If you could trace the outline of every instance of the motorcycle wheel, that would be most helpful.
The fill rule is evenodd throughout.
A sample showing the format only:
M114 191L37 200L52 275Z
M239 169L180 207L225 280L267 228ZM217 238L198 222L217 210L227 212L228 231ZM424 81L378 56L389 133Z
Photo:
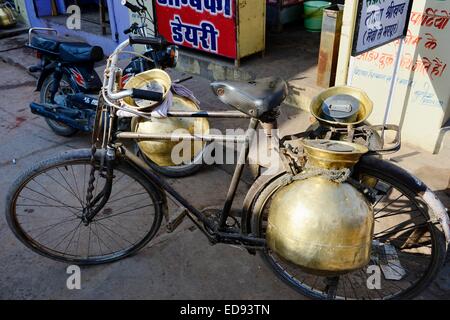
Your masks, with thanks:
M389 262L387 266L394 271L399 271L398 266L406 272L399 280L389 280L386 274L386 266L385 261L386 257L371 256L371 261L367 267L373 265L379 267L380 284L379 288L368 288L370 277L369 269L364 268L335 277L326 277L313 275L304 271L297 266L287 261L268 248L260 252L263 260L282 281L299 293L309 298L320 299L352 300L357 299L410 299L415 297L427 287L434 279L444 264L447 248L443 230L431 207L422 196L422 194L413 189L406 175L400 176L394 174L393 164L370 156L371 159L361 161L355 171L354 178L371 188L378 194L372 205L374 209L375 223L374 240L378 240L383 245L388 245L396 252L397 258L393 268ZM251 230L260 237L264 237L271 200L279 187L278 178L268 184L264 190L254 200L251 209L252 215Z
M52 131L58 135L68 137L72 136L78 132L78 130L63 123L47 118L45 120ZM66 75L63 76L60 82L59 89L55 96L55 99L59 98L63 98L66 94L73 94L77 92L77 89L70 85L70 81ZM51 94L50 89L54 81L52 74L44 80L40 94L40 103L51 103L50 98Z

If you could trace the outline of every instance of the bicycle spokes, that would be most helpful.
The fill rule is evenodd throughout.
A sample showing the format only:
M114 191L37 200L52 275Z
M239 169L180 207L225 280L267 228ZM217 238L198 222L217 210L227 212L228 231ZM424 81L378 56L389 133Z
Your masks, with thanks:
M125 172L117 170L110 196L101 208L97 208L98 212L88 223L83 219L86 208L86 198L88 181L91 174L89 162L73 163L53 167L44 171L28 180L16 197L15 206L15 219L21 230L32 243L50 254L68 259L90 260L111 258L123 254L141 242L153 227L155 210L153 197L149 197L148 190ZM105 181L105 176L99 173L97 164L92 175L96 178L93 184L92 195L94 199L103 192Z
M370 264L361 269L331 278L306 273L297 266L289 262L269 249L267 253L276 269L284 274L286 278L296 286L318 297L329 299L385 299L395 297L411 289L423 278L432 264L434 251L432 225L417 199L389 183L378 178L366 175L360 178L362 182L370 185L375 195L373 205L375 222ZM267 203L261 228L266 229Z

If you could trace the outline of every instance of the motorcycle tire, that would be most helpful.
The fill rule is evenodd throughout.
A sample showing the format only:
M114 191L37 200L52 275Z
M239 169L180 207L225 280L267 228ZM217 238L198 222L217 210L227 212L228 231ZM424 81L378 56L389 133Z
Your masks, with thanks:
M44 119L53 132L61 136L68 137L72 136L78 132L78 130L63 123L47 118ZM49 99L51 86L54 80L52 75L50 75L44 80L40 94L40 103L50 103ZM64 82L68 84L71 91L74 93L78 92L78 89L73 86L67 76L63 75L61 82Z

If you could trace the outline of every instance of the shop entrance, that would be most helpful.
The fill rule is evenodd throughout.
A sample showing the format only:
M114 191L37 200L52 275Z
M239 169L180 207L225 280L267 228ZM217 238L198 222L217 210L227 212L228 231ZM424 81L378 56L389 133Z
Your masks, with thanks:
M76 5L80 7L81 11L81 30L92 34L104 36L111 36L111 26L107 0L33 0L34 9L37 17L45 19L58 24L65 25L68 16L67 9L72 5Z
M306 92L311 90L315 92L323 88L334 85L340 36L340 28L332 28L337 25L341 25L344 0L313 1L295 0L266 0L267 29L266 40L266 55L277 61L272 70L266 73L275 72L280 76L288 79L299 91L295 96L302 96ZM340 20L338 23L336 11L340 13Z

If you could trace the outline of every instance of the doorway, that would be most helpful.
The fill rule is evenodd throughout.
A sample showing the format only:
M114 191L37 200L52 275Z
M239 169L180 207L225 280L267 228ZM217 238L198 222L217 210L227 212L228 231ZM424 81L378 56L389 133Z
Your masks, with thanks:
M80 7L81 15L81 31L97 35L106 36L112 36L111 27L110 16L108 8L108 0L33 0L34 9L37 17L44 18L49 21L62 25L66 25L66 20L69 15L66 12L71 5L76 5Z

